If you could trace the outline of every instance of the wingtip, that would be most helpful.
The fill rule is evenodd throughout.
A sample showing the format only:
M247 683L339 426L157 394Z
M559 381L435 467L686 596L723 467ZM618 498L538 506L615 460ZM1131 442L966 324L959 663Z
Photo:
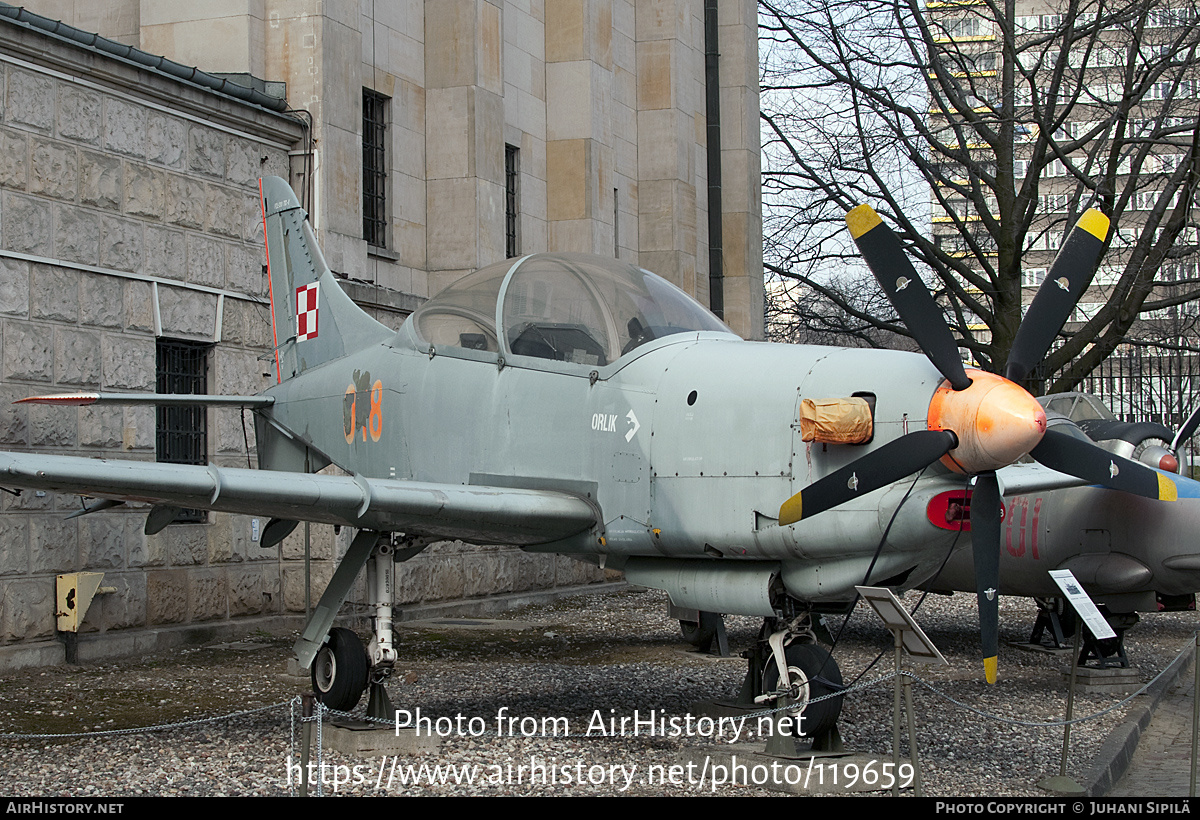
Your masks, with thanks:
M855 240L880 224L882 220L870 205L864 203L854 208L846 214L846 221L852 235Z
M984 659L984 663L985 679L988 684L995 684L997 680L998 666L998 656L994 656Z

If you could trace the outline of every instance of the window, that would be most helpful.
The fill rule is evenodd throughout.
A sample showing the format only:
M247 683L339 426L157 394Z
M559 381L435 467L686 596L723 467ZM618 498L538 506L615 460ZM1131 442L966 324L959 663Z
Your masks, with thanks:
M518 148L510 145L505 145L505 235L506 257L511 258L517 257L520 252L519 233L519 179Z
M156 460L160 462L203 465L208 463L206 408L194 406L158 406L156 412ZM158 339L156 355L156 392L161 393L188 394L207 394L207 366L210 344L166 339ZM184 523L200 523L207 520L206 512L199 510L184 510L175 520Z
M363 198L363 236L369 245L381 248L387 248L387 208L386 196L387 174L386 155L387 109L388 98L363 88L362 97Z

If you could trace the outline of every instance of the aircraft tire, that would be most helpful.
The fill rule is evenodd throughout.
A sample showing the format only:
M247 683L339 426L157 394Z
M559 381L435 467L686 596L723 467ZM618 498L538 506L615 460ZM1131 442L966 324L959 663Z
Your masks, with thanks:
M318 699L328 708L339 711L350 711L357 705L368 683L369 667L365 650L361 641L352 630L344 628L332 628L328 640L322 647L313 662L311 673L313 689Z
M794 682L808 683L807 699L811 700L828 694L841 688L842 680L839 667L828 651L815 644L801 644L793 643L785 648L785 656L789 670ZM796 736L813 737L833 728L840 714L843 698L835 697L808 704L802 711L803 718L795 732ZM774 692L778 681L778 671L773 657L768 654L762 677L764 693ZM819 674L820 680L813 679Z

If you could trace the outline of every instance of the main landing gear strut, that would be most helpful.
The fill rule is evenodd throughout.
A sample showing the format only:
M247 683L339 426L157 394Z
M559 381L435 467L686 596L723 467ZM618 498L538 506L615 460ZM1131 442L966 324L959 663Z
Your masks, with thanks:
M397 656L393 641L392 618L394 563L407 560L423 550L434 539L412 538L366 530L357 533L320 600L294 649L301 665L310 668L313 688L318 699L329 709L346 712L357 706L364 691L369 688L368 716L390 720L394 712L384 685L393 670ZM371 610L372 638L366 648L352 630L332 625L363 565L367 566L367 584Z

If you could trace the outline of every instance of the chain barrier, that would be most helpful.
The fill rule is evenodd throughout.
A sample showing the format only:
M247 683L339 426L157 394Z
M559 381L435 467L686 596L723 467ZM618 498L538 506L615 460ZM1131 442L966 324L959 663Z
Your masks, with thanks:
M312 716L297 715L297 710L302 709L302 698L297 696L289 700L221 715L133 728L66 733L0 733L0 739L31 740L104 737L164 731L236 719L287 707L289 716L291 760L299 762L304 758L297 755L297 731L307 723L315 723L316 737L314 760L309 763L309 771L323 772L324 727L325 720L340 719L379 724L397 730L410 727L397 721L328 708L317 699L314 704L316 710ZM1125 707L1135 698L1143 694L1169 673L1194 646L1190 642L1158 674L1134 692L1108 707L1088 715L1066 720L1044 721L1029 721L1000 716L963 702L910 672L900 672L936 696L976 715L1003 724L1032 728L1050 728L1085 722L1099 718ZM890 672L807 700L809 706L831 698L842 697L879 685L897 677L897 672ZM742 720L755 720L788 711L796 711L795 703L746 713ZM607 735L583 734L522 734L520 738L607 738ZM318 775L315 779L316 796L323 796L323 778ZM500 737L516 737L497 731L482 734ZM296 795L295 783L290 791Z

